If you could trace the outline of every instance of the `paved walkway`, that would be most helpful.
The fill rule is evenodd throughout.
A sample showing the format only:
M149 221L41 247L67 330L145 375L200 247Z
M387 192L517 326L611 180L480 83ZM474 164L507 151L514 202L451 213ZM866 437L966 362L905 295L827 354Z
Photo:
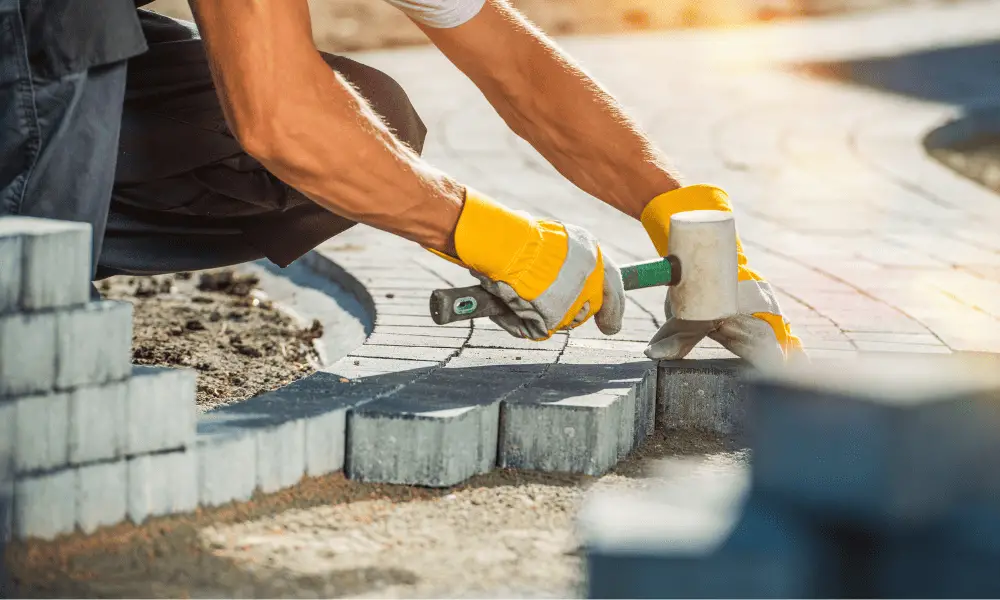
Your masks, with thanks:
M859 351L945 352L952 351L1000 352L1000 199L927 157L920 140L931 130L969 108L1000 102L1000 2L970 2L730 32L690 32L622 38L571 39L564 43L574 56L628 106L691 182L715 182L728 188L737 208L737 221L751 260L777 286L783 306L814 357L840 356ZM393 74L407 90L430 129L425 157L463 180L511 205L589 227L620 262L649 258L654 252L639 224L575 189L509 131L473 87L432 48L365 54L357 58ZM373 230L360 228L322 249L332 259L362 268L377 291L401 286L378 273L411 271L411 261L436 274L456 284L471 280L420 249ZM618 339L641 342L661 318L662 291L631 292L628 327ZM808 76L796 66L811 62L861 84ZM599 338L593 327L571 337Z

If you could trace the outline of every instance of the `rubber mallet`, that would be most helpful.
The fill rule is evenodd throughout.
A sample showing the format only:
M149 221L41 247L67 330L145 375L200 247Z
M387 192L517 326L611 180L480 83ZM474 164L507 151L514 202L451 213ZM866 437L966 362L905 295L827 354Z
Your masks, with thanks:
M671 216L668 257L627 265L620 267L625 291L667 285L673 313L679 319L699 321L715 320L731 316L737 312L737 259L735 223L731 213L720 211L687 211ZM442 325L457 321L503 315L511 310L502 302L480 286L435 290L430 296L430 313L435 323Z

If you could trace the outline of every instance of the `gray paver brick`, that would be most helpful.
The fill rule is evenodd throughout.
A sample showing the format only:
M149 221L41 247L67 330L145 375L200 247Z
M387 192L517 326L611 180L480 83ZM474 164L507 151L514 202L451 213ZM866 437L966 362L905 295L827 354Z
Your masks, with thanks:
M82 466L76 469L76 499L77 503L76 516L77 524L84 533L92 533L102 526L117 524L126 518L128 503L128 469L126 460Z
M13 314L0 317L0 397L42 393L54 388L56 373L56 314L51 312L28 314Z
M128 490L127 495L128 517L134 524L140 524L151 517L189 512L195 510L198 505L198 467L196 451L193 449L137 456L128 460L127 474Z
M307 476L314 477L342 470L344 465L346 448L346 411L334 411L308 419L305 424L305 468Z
M746 416L746 390L740 379L740 373L744 368L741 361L734 359L696 360L687 359L676 361L661 361L659 365L657 398L659 418L667 428L698 429L727 434L737 433L743 429Z
M364 381L370 378L390 374L398 378L408 377L412 379L440 365L435 361L424 361L348 356L327 367L321 368L320 372L349 379L356 379Z
M653 417L644 382L653 368L652 362L624 364L561 364L551 367L546 374L505 399L503 403L498 462L501 466L534 470L582 473L596 475L604 472L632 450L637 439L644 438Z
M257 460L257 486L265 493L270 493L295 484L304 476L306 468L305 425L304 420L293 420L256 430Z
M13 234L21 238L23 256L22 267L22 286L19 305L25 310L36 311L82 304L89 299L89 286L91 271L91 226L81 223L22 217L4 217L0 222L0 239Z
M104 460L120 457L124 454L126 432L125 421L125 405L128 387L127 382L113 382L105 385L82 387L68 393L69 397L68 422L69 462L75 464Z
M88 304L80 308L58 313L57 321L57 361L56 384L61 390L78 386L97 384L125 379L131 374L132 306L129 302L102 301Z
M16 442L15 463L18 472L52 469L66 465L69 457L69 396L63 392L45 395L22 397L15 401L16 420L15 427Z
M413 336L438 337L461 338L467 338L471 330L451 327L439 327L435 326L431 327L405 326L382 325L378 327L376 334L397 334Z
M490 370L510 372L528 372L537 373L556 361L559 355L557 351L539 350L530 350L463 348L459 355L453 358L445 365L445 369L466 369L470 371L480 368L490 368Z
M13 533L19 539L36 538L50 540L60 535L73 532L76 521L76 471L71 468L37 475L18 478L15 482L14 490Z
M353 479L440 487L456 484L474 475L492 469L496 456L500 398L524 383L522 379L502 373L470 372L442 370L436 372L425 381L408 386L396 394L362 406L349 413L347 474Z
M0 230L0 314L15 311L19 306L20 301L23 257L22 250L22 238Z
M134 366L129 380L126 403L126 452L130 455L182 448L191 444L195 435L195 374L192 370L139 366Z
M567 344L567 336L563 333L557 333L547 340L541 341L536 341L514 337L505 331L499 330L482 329L477 327L473 331L466 345L470 347L512 349L543 350L559 351Z
M459 321L443 325L437 325L429 315L429 308L427 316L400 315L376 314L375 324L377 328L383 325L394 326L445 327L464 329L469 329L468 322Z
M438 337L411 335L397 334L377 332L368 337L367 344L379 346L401 346L431 348L461 348L465 342L465 337Z
M199 435L195 447L197 458L198 494L199 504L203 506L215 506L234 501L245 501L250 499L256 487L257 448L256 439L251 430L239 433Z
M537 388L532 386L504 405L503 427L498 462L501 467L556 472L580 473L598 476L617 463L625 413L629 412L626 401L630 396L629 391L570 395L558 390ZM539 403L517 402L521 397L537 401ZM627 432L629 443L632 439L633 432L630 428ZM634 394L630 410L634 414Z
M367 344L351 353L350 357L361 357L412 360L425 360L443 362L456 353L456 349L452 348L393 346L383 346Z

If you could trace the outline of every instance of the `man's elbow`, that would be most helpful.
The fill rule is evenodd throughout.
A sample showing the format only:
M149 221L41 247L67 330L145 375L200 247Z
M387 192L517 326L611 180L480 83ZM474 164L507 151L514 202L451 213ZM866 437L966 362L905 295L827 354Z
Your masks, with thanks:
M281 145L278 141L272 118L264 116L242 116L231 118L230 128L234 136L247 154L263 164L267 164L279 159Z

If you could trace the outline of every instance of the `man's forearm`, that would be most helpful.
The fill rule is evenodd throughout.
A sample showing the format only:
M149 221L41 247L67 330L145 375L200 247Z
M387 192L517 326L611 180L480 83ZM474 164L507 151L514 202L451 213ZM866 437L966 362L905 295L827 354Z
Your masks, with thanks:
M615 99L518 13L501 0L491 0L477 17L460 27L448 30L424 29L440 49L474 81L512 130L531 144L562 174L586 192L638 219L650 199L681 186L664 157L625 113Z
M247 150L274 175L333 212L448 253L453 253L452 234L461 209L465 188L429 166L396 137L345 80L331 70L313 46L309 31L308 8L303 0L246 4L241 0L192 1L212 65L213 75L229 125Z

